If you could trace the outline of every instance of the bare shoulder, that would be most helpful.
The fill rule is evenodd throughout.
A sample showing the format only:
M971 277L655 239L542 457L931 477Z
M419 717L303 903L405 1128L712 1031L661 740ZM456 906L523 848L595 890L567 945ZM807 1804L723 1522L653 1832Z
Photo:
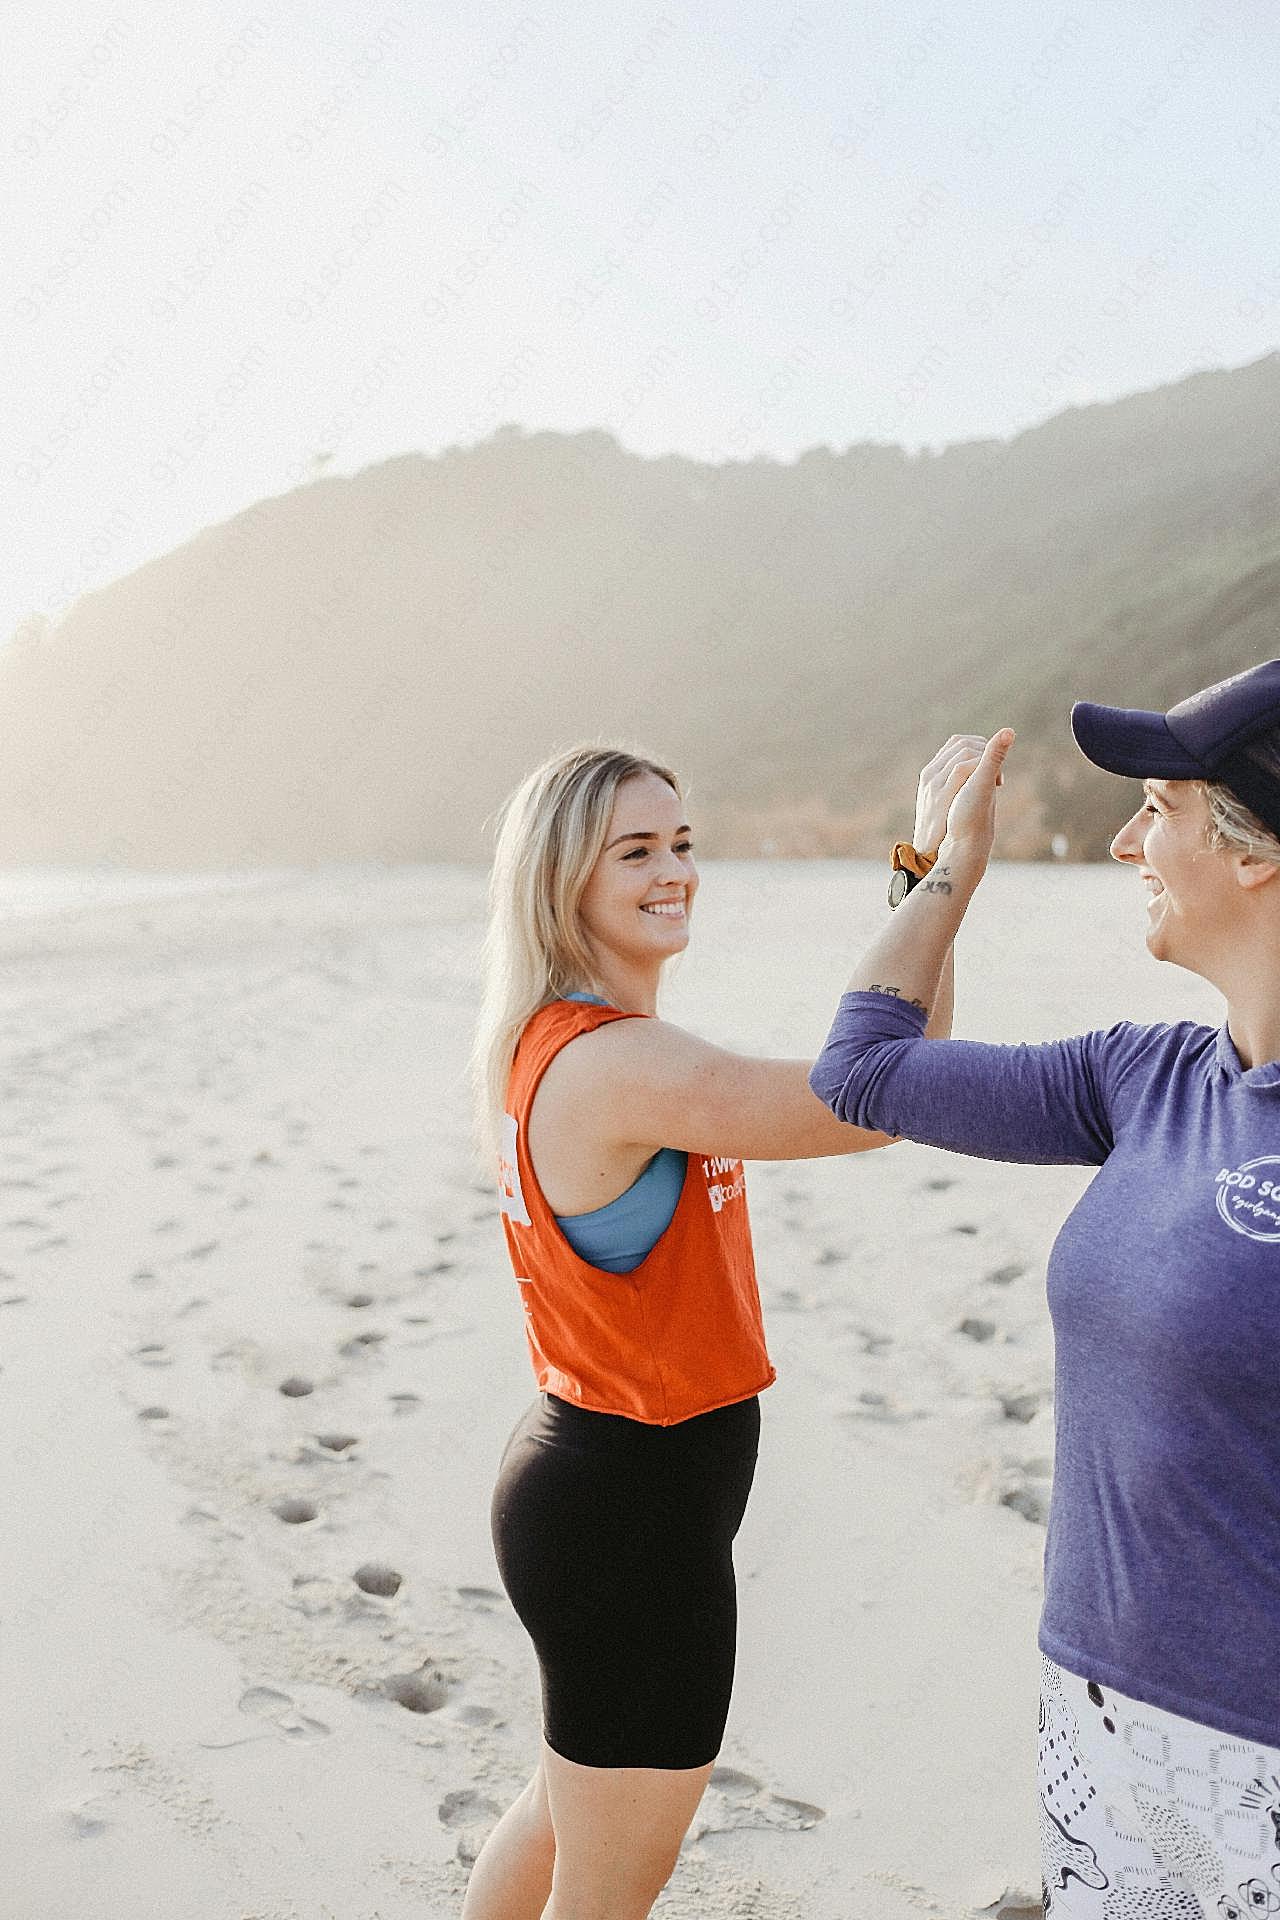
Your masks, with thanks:
M552 1128L583 1130L605 1149L669 1147L734 1158L786 1159L860 1151L887 1143L888 1136L865 1132L837 1119L809 1088L812 1059L758 1058L717 1045L665 1020L636 1017L610 1021L572 1040L559 1050L546 1072L538 1095L542 1113Z
M613 1102L656 1077L666 1080L708 1065L711 1059L723 1053L686 1030L658 1018L638 1016L606 1022L560 1047L544 1078L577 1099Z
M637 1016L610 1021L570 1040L558 1051L542 1079L554 1105L561 1097L570 1100L604 1132L618 1134L617 1117L645 1088L690 1077L718 1051L686 1030L658 1018Z

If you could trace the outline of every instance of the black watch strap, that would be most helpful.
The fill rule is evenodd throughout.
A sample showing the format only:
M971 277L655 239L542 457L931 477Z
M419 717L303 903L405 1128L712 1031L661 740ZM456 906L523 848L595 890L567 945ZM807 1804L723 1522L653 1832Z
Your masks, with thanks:
M922 877L904 868L896 868L891 872L888 891L888 901L891 908L895 908L919 882Z

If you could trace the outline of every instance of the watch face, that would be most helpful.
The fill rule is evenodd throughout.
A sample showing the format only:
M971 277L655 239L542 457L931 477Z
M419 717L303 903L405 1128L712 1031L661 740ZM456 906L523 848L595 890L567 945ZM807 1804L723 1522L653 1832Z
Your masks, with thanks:
M888 891L888 900L891 907L896 907L908 894L912 877L905 870L897 869L891 873Z

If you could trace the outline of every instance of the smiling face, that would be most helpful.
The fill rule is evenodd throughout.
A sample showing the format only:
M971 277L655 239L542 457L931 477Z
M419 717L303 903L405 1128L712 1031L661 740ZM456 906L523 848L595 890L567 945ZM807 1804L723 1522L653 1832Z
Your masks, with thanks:
M579 906L580 920L594 950L604 959L647 969L688 945L690 908L699 883L683 801L666 781L654 774L644 772L624 781L618 790L603 850L595 863Z
M1229 945L1242 902L1231 853L1209 845L1210 815L1205 792L1193 781L1144 780L1145 801L1115 837L1109 850L1114 858L1135 867L1148 889L1146 945L1153 956L1207 975Z

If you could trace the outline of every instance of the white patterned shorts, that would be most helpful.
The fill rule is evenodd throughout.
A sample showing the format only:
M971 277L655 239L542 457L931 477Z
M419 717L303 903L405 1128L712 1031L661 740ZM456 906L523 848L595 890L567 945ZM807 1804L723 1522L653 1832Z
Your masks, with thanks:
M1059 1920L1267 1920L1280 1914L1280 1750L1220 1732L1069 1673L1042 1655L1039 1791L1045 1911Z

